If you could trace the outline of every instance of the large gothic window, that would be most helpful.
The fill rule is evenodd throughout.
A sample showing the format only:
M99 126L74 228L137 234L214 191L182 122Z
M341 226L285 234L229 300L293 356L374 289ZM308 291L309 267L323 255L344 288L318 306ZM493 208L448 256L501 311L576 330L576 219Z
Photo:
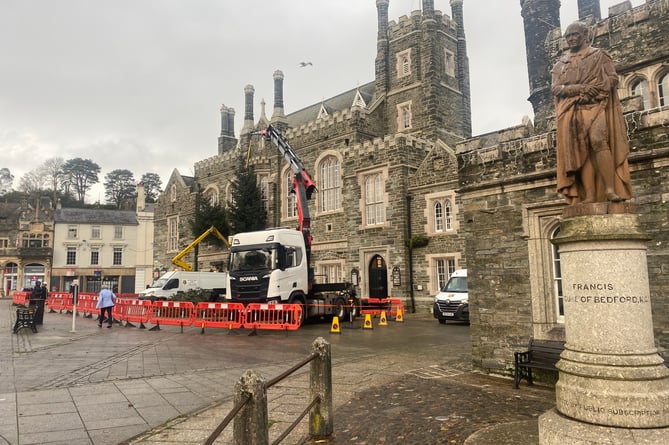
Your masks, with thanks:
M321 200L320 210L323 212L333 211L341 208L341 185L340 162L335 156L327 156L320 164L319 168L320 196Z

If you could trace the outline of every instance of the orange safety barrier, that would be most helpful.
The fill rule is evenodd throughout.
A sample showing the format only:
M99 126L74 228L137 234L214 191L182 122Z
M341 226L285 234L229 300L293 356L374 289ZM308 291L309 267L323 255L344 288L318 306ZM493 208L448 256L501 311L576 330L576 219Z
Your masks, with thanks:
M192 302L158 301L154 301L152 308L152 312L149 318L150 322L158 327L161 323L167 325L186 326L190 326L193 322L194 306Z
M201 302L196 305L195 312L194 325L201 327L204 332L205 327L232 329L238 329L242 327L244 323L245 308L243 304L239 303L215 303Z
M13 304L20 305L28 305L29 303L30 292L27 292L15 291L12 296L13 300Z
M246 305L244 328L251 329L282 330L297 330L300 326L300 322L302 318L302 313L303 307L299 304L263 304L255 303Z
M77 312L83 313L85 315L100 315L100 309L96 308L98 296L93 294L79 294L78 298L77 307Z
M363 315L380 315L382 311L390 312L389 311L391 304L391 300L388 296L387 298L371 298L367 299L367 306L362 306L360 313Z
M150 300L126 299L121 299L117 300L117 305L123 305L124 307L122 310L123 318L128 324L135 323L140 323L140 327L141 329L145 328L144 324L149 322L151 316L153 304Z
M403 303L401 299L397 298L391 298L391 303L389 315L390 317L395 318L397 315L400 309L403 315L405 313Z
M48 296L46 303L50 311L57 311L59 312L66 309L68 302L68 298L70 301L70 308L71 306L72 295L66 292L51 292Z

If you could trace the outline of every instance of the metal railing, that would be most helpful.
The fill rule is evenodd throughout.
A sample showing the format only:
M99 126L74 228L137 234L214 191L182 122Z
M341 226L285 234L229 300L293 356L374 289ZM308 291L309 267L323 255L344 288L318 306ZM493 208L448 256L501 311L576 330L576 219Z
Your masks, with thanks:
M315 439L329 437L333 431L332 415L333 411L331 357L331 345L320 336L312 344L312 353L302 361L273 379L266 381L255 370L247 370L235 385L234 405L231 411L205 441L203 445L212 445L233 419L233 445L269 445L269 425L267 397L267 390L310 362L310 386L309 403L303 412L296 419L271 445L277 445L291 433L308 413L309 415L309 437Z

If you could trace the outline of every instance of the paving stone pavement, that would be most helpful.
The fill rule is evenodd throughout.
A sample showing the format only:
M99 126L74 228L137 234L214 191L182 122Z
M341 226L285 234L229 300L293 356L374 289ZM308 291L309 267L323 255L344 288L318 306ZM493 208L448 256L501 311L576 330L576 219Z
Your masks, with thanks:
M72 315L47 313L37 335L23 328L18 335L11 332L14 309L9 300L0 300L0 407L0 444L129 444L136 445L201 444L231 410L233 403L232 388L246 367L241 366L212 371L206 368L207 355L198 350L169 340L181 334L177 327L168 327L149 341L145 331L118 327L100 330L93 320L75 318L76 332L71 332ZM434 363L436 354L426 353L424 357L400 348L388 354L360 351L352 358L335 359L333 363L334 420L335 434L326 440L308 440L308 425L305 418L281 444L417 444L462 443L477 430L502 422L523 421L524 434L531 435L536 426L536 416L553 405L553 391L539 387L511 390L511 381L471 373L469 345L451 348L446 362ZM271 443L279 437L305 407L309 384L307 367L268 389ZM288 354L283 362L268 361L253 367L267 379L277 376L303 358ZM215 443L232 444L231 424ZM281 338L279 344L284 345L291 338Z

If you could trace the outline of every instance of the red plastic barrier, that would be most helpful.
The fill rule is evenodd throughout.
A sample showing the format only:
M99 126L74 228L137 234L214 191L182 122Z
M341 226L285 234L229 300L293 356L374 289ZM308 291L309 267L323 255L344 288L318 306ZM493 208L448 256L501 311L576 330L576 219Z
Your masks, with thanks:
M261 304L255 303L246 305L244 328L250 329L273 330L296 330L300 327L300 323L302 318L302 306L298 304Z
M25 292L15 291L13 294L12 299L13 297L13 303L17 305L28 305L29 303L30 292Z
M162 324L166 325L189 326L193 324L194 306L192 302L158 301L154 301L152 308L152 312L149 319L150 322L157 325Z
M98 296L93 294L80 294L78 298L77 307L77 312L82 313L86 315L100 315L100 309L96 308Z
M391 298L368 298L367 301L367 306L362 306L360 313L364 315L368 314L375 315L380 315L382 311L390 312L391 304Z
M398 311L401 310L404 316L405 312L402 300L398 298L391 298L391 304L389 316L393 318L397 316Z
M123 320L130 323L140 323L143 327L144 323L148 323L152 312L153 303L149 300L125 299L120 299L116 301L118 305L124 305L122 312L124 316Z
M194 325L202 327L203 330L206 327L232 329L238 329L242 327L244 323L245 308L243 304L239 303L215 303L201 302L196 305L195 312Z
M51 292L46 300L46 304L50 310L55 311L61 311L66 309L68 305L68 299L70 308L72 305L71 301L72 297L70 293L64 292Z

